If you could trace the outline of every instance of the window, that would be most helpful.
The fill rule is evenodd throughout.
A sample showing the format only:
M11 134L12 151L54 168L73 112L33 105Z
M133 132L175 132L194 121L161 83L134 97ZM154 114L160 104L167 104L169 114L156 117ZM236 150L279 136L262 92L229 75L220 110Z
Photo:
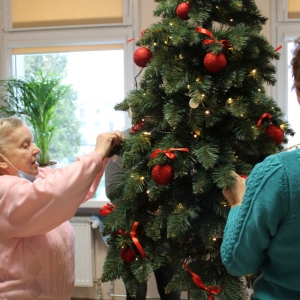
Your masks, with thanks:
M19 14L11 18L7 14L2 25L4 45L1 65L5 79L14 76L23 77L35 67L38 68L40 64L44 65L47 61L53 66L57 62L56 69L65 75L64 83L72 85L76 102L75 113L79 126L80 138L78 142L78 149L75 156L88 152L94 149L97 133L118 129L123 130L131 126L127 113L114 111L114 105L122 101L127 92L134 87L134 76L139 72L133 61L134 43L127 43L128 40L134 37L134 32L138 32L132 21L137 18L138 0L116 0L113 4L119 6L118 13L121 17L109 15L107 20L104 15L96 22L89 22L93 17L87 14L86 20L71 24L55 23L43 23L32 20L17 20L23 17ZM23 0L4 0L4 7L9 11L22 11ZM63 11L62 2L57 0L42 1L36 0L27 0L37 9L41 9L40 5L49 5L53 7L54 2L59 2L54 8L58 6ZM71 158L58 147L54 154L62 165L70 163ZM94 200L106 200L103 179ZM72 20L76 19L76 11L81 8L76 8L73 0L66 0L63 4L69 3L75 13ZM77 0L77 4L89 5L95 2L94 0ZM96 2L107 7L107 1L101 0ZM61 69L62 63L66 66ZM36 62L34 67L32 61Z
M299 1L297 0L288 0L288 19L290 20L294 20L299 19L300 21L300 8Z
M277 15L276 21L281 22L289 22L300 21L300 5L299 0L276 0L277 7L276 8L276 17Z
M291 52L293 48L295 38L297 38L300 34L299 30L300 24L300 2L297 0L277 0L275 5L272 6L273 25L272 28L272 38L274 49L280 45L283 47L280 51L281 56L279 61L274 62L277 68L276 78L277 76L277 84L272 90L273 97L277 102L285 114L288 121L292 128L296 133L293 137L289 137L288 148L300 143L300 124L299 120L300 112L300 108L296 96L295 91L291 91L293 81L292 77L290 64L292 56Z
M6 9L13 18L7 22L9 30L30 29L54 28L72 26L72 27L100 25L132 25L132 13L129 12L132 9L129 0L118 0L110 1L108 6L107 0L75 0L63 0L65 1L58 0L44 1L36 0L5 0L7 4Z
M51 158L57 161L62 165L71 163L79 155L87 153L94 149L96 137L97 133L116 129L125 130L125 121L126 113L114 111L114 105L119 102L124 98L124 50L102 50L100 51L82 51L58 53L52 54L50 53L18 55L12 55L15 62L14 77L24 77L28 74L32 73L43 64L44 69L50 69L50 73L58 72L66 74L63 83L72 86L75 102L75 114L77 118L81 123L79 130L84 141L84 145L79 144L79 149L74 153L73 147L70 148L70 154L75 154L67 157L62 155L59 147L52 148L51 154ZM97 108L100 103L102 108L101 112ZM52 144L55 144L56 140L54 137ZM71 139L74 144L77 141Z

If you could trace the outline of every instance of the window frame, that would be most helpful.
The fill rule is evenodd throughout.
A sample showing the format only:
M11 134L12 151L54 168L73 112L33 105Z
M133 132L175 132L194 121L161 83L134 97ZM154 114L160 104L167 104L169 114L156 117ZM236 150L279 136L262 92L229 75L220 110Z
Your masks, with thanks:
M3 45L2 62L6 63L1 64L3 69L3 78L8 78L13 75L12 54L12 49L15 48L59 46L85 45L110 44L123 44L124 54L124 60L126 73L125 80L125 90L129 90L134 84L134 80L135 68L133 60L134 47L134 43L127 43L127 40L133 37L134 31L130 28L119 28L116 27L112 28L104 28L74 29L56 30L38 31L6 33L3 37Z

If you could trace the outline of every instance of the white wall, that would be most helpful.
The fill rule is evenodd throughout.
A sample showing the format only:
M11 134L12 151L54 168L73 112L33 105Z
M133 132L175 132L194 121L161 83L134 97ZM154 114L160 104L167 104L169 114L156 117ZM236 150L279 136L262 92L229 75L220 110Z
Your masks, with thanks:
M139 0L139 23L140 32L145 29L150 25L159 21L159 18L153 16L153 11L157 4L152 0ZM99 278L102 273L102 268L105 258L107 248L102 240L101 236L98 230L94 230L95 238L95 247L96 259L95 263L96 271L96 277ZM75 288L73 295L74 298L93 299L97 299L97 289L96 285L91 288ZM256 2L258 7L263 15L269 18L271 17L271 10L272 0L257 0ZM155 280L152 276L148 284L148 295L154 296L158 298L158 293L157 293ZM110 283L101 284L101 300L107 300L113 298L107 296L110 287ZM118 280L115 283L114 294L125 294L125 289L122 281ZM270 40L271 34L271 23L270 25L271 19L266 24L263 29L262 34L266 36L268 40ZM114 300L123 300L126 298L120 297L115 297ZM184 292L182 299L186 299L186 295Z
M150 25L155 23L159 21L160 19L159 17L155 17L153 16L153 12L157 4L152 0L139 0L139 23L140 30L146 29Z
M256 3L262 14L268 18L269 18L262 31L262 34L266 36L269 41L270 41L271 34L270 29L271 31L271 24L272 20L270 19L271 17L271 1L273 0L256 0ZM274 4L275 6L275 3Z

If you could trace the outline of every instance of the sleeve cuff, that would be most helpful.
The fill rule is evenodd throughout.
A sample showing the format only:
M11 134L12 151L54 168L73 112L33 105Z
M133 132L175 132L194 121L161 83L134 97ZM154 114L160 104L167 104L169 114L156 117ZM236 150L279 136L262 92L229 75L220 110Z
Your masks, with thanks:
M93 151L88 154L87 155L91 157L95 163L96 164L96 168L97 172L98 173L103 170L104 166L103 165L103 161L101 157L96 151Z
M237 205L230 209L228 216L228 219L231 220L235 220L237 217L239 213L241 205Z

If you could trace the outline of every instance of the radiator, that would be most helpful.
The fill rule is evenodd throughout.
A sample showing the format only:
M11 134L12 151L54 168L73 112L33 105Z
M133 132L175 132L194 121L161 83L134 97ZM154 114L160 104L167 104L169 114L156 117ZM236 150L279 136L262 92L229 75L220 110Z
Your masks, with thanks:
M93 229L99 226L98 222L90 217L74 216L70 221L75 233L75 287L89 287L93 286L94 278L94 246Z

